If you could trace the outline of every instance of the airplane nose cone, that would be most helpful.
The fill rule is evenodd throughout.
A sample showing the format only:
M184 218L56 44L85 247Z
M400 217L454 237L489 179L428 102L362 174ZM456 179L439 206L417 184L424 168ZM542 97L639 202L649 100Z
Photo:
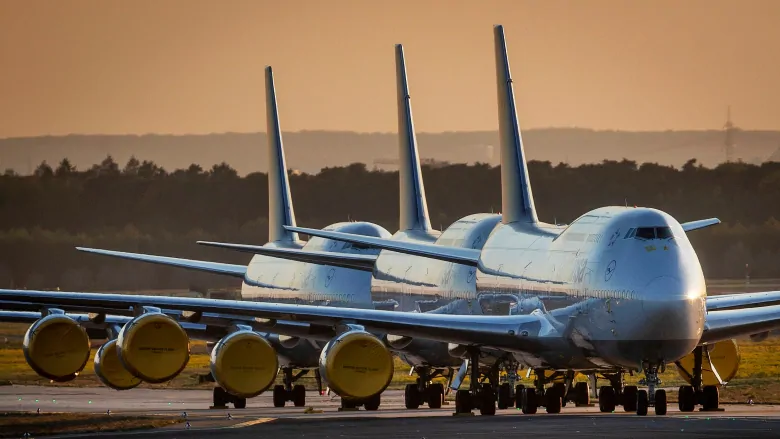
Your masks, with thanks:
M678 278L670 276L661 276L651 280L645 288L645 296L642 302L642 312L644 318L640 319L645 324L635 328L637 340L643 340L644 349L641 355L641 360L655 363L675 361L691 352L699 341L703 330L704 318L703 295Z

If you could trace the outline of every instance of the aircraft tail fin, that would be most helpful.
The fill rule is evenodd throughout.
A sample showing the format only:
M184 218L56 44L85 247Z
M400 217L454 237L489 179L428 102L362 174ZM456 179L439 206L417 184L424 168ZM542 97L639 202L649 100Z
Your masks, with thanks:
M272 68L268 65L265 70L266 104L268 147L268 188L269 210L268 215L269 233L268 242L294 242L298 240L297 233L286 230L283 226L295 226L295 216L291 198L278 111Z
M522 222L533 223L538 222L528 174L527 165L517 116L511 75L503 26L497 24L494 28L498 102L502 197L502 223Z
M398 43L395 47L396 63L397 95L398 118L399 156L400 214L399 230L420 230L427 231L431 230L424 187L421 173L419 156L413 120L403 47Z

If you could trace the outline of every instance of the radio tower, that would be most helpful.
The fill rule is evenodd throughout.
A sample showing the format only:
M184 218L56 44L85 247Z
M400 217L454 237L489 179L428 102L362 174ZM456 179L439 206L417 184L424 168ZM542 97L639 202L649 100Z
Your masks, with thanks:
M730 104L727 108L727 120L723 127L725 135L724 143L726 158L726 162L734 162L734 155L736 146L734 142L734 134L737 129L735 125L731 122L731 117Z

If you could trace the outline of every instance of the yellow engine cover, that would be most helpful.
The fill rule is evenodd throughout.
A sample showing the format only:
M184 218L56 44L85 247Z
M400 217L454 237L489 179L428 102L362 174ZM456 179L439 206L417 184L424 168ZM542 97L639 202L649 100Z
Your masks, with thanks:
M320 371L330 388L343 397L366 398L382 392L391 381L394 371L393 359L391 354L381 341L369 333L361 331L350 331L330 341L321 352L320 361Z
M72 318L62 314L54 314L42 318L31 325L24 336L23 345L23 351L26 360L32 369L41 376L57 382L63 382L72 380L83 370L89 358L90 352L90 344L88 335L82 326Z
M727 382L734 378L738 370L740 362L740 355L738 346L735 340L727 340L703 346L704 349L708 350L711 361L721 378L723 382ZM690 383L694 365L694 354L692 353L679 360L678 372L683 379ZM702 385L718 385L718 382L707 358L707 352L702 352Z
M173 318L161 313L147 313L135 318L126 324L120 332L117 341L119 356L123 366L132 374L148 383L162 383L170 380L179 374L185 367L188 362L190 354L189 339L183 328Z
M116 390L126 390L134 388L140 384L142 380L131 373L124 367L120 360L116 340L110 340L99 348L94 358L94 369L96 375L104 385Z
M249 398L259 395L274 383L279 365L277 355L274 349L266 339L253 331L236 331L220 340L214 347L211 354L210 367L215 381L229 393L238 397Z

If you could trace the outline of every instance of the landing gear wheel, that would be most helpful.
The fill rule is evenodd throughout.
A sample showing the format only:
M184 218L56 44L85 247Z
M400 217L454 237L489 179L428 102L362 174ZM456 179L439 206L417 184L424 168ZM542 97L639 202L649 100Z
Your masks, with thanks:
M354 409L358 407L358 403L354 400L346 398L342 398L341 401L341 408L344 409Z
M377 394L368 398L364 404L364 406L365 410L370 411L377 411L381 403L381 394Z
M233 401L234 407L237 409L242 409L246 408L246 398L241 398L235 397Z
M545 406L546 412L551 414L560 413L562 405L563 398L560 390L560 386L554 386L547 390L545 397Z
M680 412L691 412L694 410L696 402L695 399L695 392L692 386L688 385L679 387L678 400L678 405Z
M605 413L609 413L614 412L616 404L616 397L614 388L611 386L601 386L599 393L599 406L600 412Z
M458 390L456 393L456 413L470 413L472 408L471 405L471 396L469 390Z
M586 406L590 404L590 388L588 382L579 382L574 385L575 401L575 405L582 406Z
M286 391L284 385L275 385L273 389L273 403L274 407L284 407L286 402Z
M551 389L552 390L556 392L561 399L561 407L565 407L566 403L566 384L564 383L554 383Z
M213 407L225 407L228 401L228 395L226 391L221 387L216 386L213 390Z
M481 388L479 393L480 409L480 414L484 416L491 416L495 415L496 411L496 396L492 384L484 383Z
M666 390L660 389L655 391L655 398L654 407L656 415L667 415L667 399Z
M292 390L292 399L294 403L294 406L299 407L305 406L305 401L306 393L304 385L295 385Z
M646 416L648 412L648 395L647 390L638 390L637 395L637 415L642 416Z
M506 409L512 404L511 397L511 387L509 383L504 383L499 386L498 393L498 398L497 403L498 409Z
M406 408L409 409L417 409L421 404L421 396L418 389L417 384L407 384L405 387L404 399Z
M444 384L437 383L431 384L428 388L428 404L429 408L433 409L437 409L441 408L443 403L444 397Z
M538 404L537 397L535 389L531 388L523 388L521 396L521 409L524 414L534 414L537 412Z
M623 390L622 400L622 404L625 412L637 412L637 394L638 390L637 386L625 386Z
M702 390L702 406L703 410L708 411L713 410L717 410L719 406L719 391L717 386L713 386L705 386Z
M522 409L523 394L525 387L524 385L520 384L515 387L515 408L518 409Z

